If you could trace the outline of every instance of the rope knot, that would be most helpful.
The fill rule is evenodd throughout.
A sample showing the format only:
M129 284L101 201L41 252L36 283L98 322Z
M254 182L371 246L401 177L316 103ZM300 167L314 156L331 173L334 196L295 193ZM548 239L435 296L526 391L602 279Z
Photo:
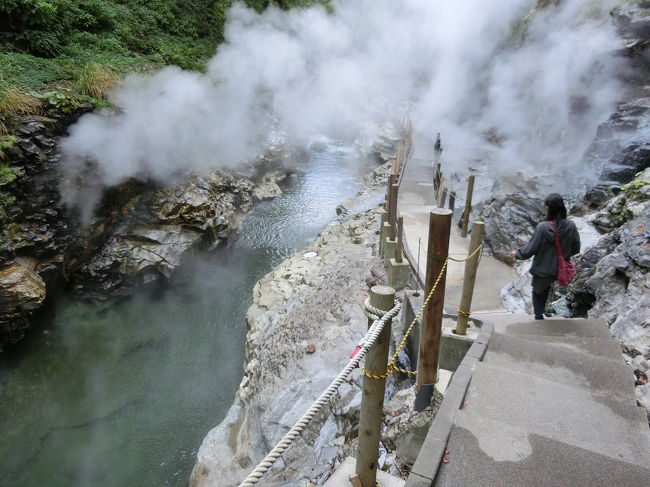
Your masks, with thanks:
M385 311L378 308L374 307L370 304L369 298L366 298L364 305L364 314L370 319L374 321L379 320L384 316L390 311ZM394 305L398 305L399 301L396 297Z

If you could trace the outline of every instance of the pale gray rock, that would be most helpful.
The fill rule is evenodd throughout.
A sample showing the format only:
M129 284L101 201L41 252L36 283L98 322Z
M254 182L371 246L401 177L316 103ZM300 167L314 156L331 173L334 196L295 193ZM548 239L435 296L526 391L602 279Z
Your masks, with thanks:
M328 226L317 239L259 281L254 290L254 302L247 314L249 329L246 345L246 366L244 376L234 403L223 422L208 434L201 446L191 480L192 487L235 485L245 478L326 388L348 361L348 357L367 328L367 320L362 310L362 304L369 292L366 277L382 268L381 261L376 257L379 210L372 210L345 218L339 225ZM341 437L355 427L360 401L360 374L356 371L349 382L343 385L331 402L284 455L281 464L264 477L268 485L289 485L300 480L320 483L326 478L336 462ZM306 348L310 344L317 344L314 353L307 353ZM317 252L316 256L305 258L306 252Z

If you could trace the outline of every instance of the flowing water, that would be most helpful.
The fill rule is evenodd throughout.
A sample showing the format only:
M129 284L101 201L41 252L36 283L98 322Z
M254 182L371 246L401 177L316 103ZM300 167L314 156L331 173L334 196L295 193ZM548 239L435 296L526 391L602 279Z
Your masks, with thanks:
M23 342L0 356L0 487L140 486L186 486L199 445L206 433L224 417L242 377L245 331L244 313L251 302L253 284L281 261L312 240L335 215L335 206L358 191L359 166L346 146L330 143L324 151L309 153L308 160L281 197L258 204L245 221L240 235L228 249L222 249L210 255L199 255L180 272L167 289L138 294L131 299L102 310L91 304L61 299L52 309L48 323Z

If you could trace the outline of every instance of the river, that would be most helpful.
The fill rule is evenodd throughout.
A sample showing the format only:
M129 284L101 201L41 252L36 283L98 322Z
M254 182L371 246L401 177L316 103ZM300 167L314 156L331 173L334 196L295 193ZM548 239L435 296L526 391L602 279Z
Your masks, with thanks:
M46 320L29 338L0 355L0 487L144 486L186 486L203 436L226 414L242 377L245 333L245 313L252 300L252 287L263 275L314 238L335 216L335 206L358 191L361 168L349 147L329 141L323 150L310 152L282 196L256 205L244 222L243 229L227 249L197 256L183 268L166 288L137 293L133 298L103 309L94 304L62 298L52 307Z

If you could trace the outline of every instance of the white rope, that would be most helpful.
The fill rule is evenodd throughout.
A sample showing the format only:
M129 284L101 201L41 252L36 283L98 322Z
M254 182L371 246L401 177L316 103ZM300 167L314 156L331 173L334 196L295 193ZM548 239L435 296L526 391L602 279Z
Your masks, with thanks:
M340 386L357 366L377 340L386 323L399 313L402 305L397 299L395 306L382 317L374 322L362 340L361 350L352 358L336 378L295 425L290 429L275 447L238 487L253 487L299 435L302 430L329 400Z

